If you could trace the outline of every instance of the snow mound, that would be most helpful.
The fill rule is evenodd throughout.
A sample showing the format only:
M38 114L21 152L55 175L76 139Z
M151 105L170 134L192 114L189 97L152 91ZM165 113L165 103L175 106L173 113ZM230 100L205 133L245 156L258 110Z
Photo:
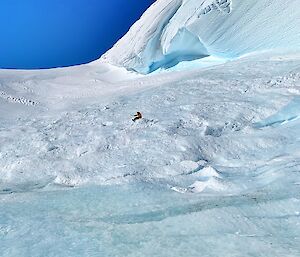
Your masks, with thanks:
M212 177L206 181L197 181L188 187L188 189L190 192L197 193L203 192L208 190L209 191L214 191L218 192L221 191L225 191L227 188L227 186L220 180Z
M220 175L213 167L209 166L207 167L206 167L202 169L200 174L202 175L200 176L207 177L213 177L220 178Z
M183 187L175 186L171 187L171 191L172 190L179 193L187 193L218 192L222 192L228 189L230 184L226 184L221 176L217 170L210 166L208 166L198 170L197 174L198 180L197 180L187 187Z
M101 58L112 64L146 74L161 68L168 68L174 66L180 62L198 59L209 56L221 57L227 59L235 58L252 52L273 49L289 48L293 49L300 48L300 15L299 0L255 0L251 1L237 0L158 0L153 4L122 39Z

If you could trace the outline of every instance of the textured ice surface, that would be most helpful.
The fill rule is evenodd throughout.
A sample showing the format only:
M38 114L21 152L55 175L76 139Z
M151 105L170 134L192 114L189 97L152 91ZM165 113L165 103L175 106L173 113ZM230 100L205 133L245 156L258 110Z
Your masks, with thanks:
M161 0L156 2L130 30L103 58L114 64L143 73L148 73L160 68L169 68L182 61L193 60L205 57L209 55L221 57L225 59L232 59L255 51L279 48L300 49L300 9L298 0L254 0L248 1L240 0Z
M29 105L23 102L0 97L0 165L1 169L0 188L0 256L200 256L282 256L300 256L300 168L299 133L300 57L298 53L269 53L252 55L213 67L183 72L176 72L139 76L97 62L87 65L65 69L36 71L0 71L1 90L15 99L29 99L39 104ZM141 111L144 118L134 123L131 119L135 111Z
M0 256L10 257L81 256L157 256L162 257L187 256L300 257L300 116L300 85L299 22L300 12L298 0L205 0L161 0L156 2L113 49L99 61L86 65L63 69L32 71L0 70ZM111 66L107 61L142 73L157 72L144 76ZM133 123L132 117L139 110L144 118ZM168 72L160 72L160 68L167 68Z
M28 256L32 257L51 256L193 256L220 256L280 256L299 256L299 221L300 217L299 199L295 198L297 191L295 186L279 193L263 190L246 194L218 197L213 196L205 197L193 194L180 194L152 184L138 183L139 184L74 189L0 196L1 201L0 224L0 244L1 256Z
M299 96L295 96L290 102L277 113L271 116L266 119L255 124L255 127L260 128L266 128L270 126L279 126L296 120L300 118L300 98Z

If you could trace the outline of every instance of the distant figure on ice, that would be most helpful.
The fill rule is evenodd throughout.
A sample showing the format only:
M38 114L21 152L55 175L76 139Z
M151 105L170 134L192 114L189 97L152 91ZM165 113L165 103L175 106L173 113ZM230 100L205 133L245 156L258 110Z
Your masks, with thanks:
M131 120L135 122L136 120L141 119L142 119L142 115L141 112L137 112L134 116L135 117Z

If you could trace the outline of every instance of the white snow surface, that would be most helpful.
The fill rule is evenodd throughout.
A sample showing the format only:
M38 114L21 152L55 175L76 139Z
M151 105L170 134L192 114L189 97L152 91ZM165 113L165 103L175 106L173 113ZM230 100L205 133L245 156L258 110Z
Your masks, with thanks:
M252 55L216 66L189 71L160 73L146 76L137 75L101 62L76 67L52 70L28 71L1 70L0 127L0 251L2 256L183 256L250 256L299 256L300 252L300 154L299 150L300 108L300 55L296 52L271 52ZM137 110L143 113L143 119L133 123L131 119Z
M284 48L295 49L300 49L300 9L298 0L182 0L157 0L130 30L103 58L109 62L142 73L148 73L160 68L166 68L171 67L182 61L199 59L208 56L213 56L231 59L260 50Z
M144 15L123 39L100 60L81 66L60 69L28 71L0 70L0 256L10 257L81 256L157 256L162 257L187 256L300 257L300 69L299 36L299 9L296 0L277 1L259 0L178 1L158 0ZM133 123L132 118L138 110L144 117ZM144 73L155 72L144 76L128 70L134 70Z

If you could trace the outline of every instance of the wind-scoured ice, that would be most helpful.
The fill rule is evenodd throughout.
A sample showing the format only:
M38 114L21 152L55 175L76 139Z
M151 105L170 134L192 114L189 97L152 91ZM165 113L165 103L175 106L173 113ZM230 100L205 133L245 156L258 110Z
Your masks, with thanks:
M143 73L148 73L160 68L167 68L173 66L182 61L199 59L208 56L215 56L227 59L232 59L252 52L271 49L300 49L300 10L298 0L255 0L251 1L237 0L162 0L156 2L130 30L103 58L114 64Z

